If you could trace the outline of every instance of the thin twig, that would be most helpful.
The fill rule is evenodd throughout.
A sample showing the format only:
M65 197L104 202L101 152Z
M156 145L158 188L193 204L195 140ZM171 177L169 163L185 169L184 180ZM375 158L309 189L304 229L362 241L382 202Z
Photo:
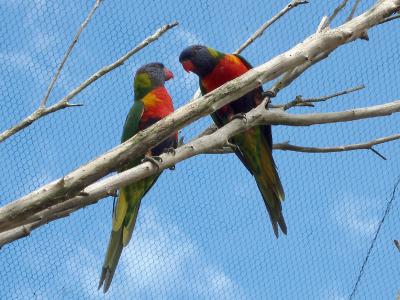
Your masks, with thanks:
M369 150L373 149L373 146L393 141L400 139L400 134L396 134L390 136L378 138L367 142L345 145L336 146L330 147L311 147L295 145L288 143L290 142L277 143L273 145L273 150L289 151L307 153L331 153L352 151L359 150ZM224 146L220 148L211 149L204 154L226 154L233 153L232 147Z
M380 138L366 142L362 143L353 144L345 145L330 147L310 147L300 146L294 145L287 143L274 144L274 149L278 150L289 151L301 152L306 153L327 153L342 152L358 150L371 150L373 146L393 141L400 139L400 134L396 134L389 136Z
M321 20L317 28L316 33L320 33L321 32L325 29L327 28L328 21L328 17L326 16L324 16Z
M232 54L239 54L258 38L274 23L278 20L288 12L294 8L302 4L306 4L310 2L307 1L295 0L293 0L288 4L279 12L266 22L259 28Z
M160 28L152 35L148 37L116 61L111 64L100 69L71 91L64 97L53 105L47 108L40 107L30 115L17 124L6 130L0 134L0 143L28 126L37 120L44 116L62 109L73 106L69 101L74 98L74 97L100 78L116 68L122 65L133 55L155 41L167 31L179 24L175 21Z
M348 2L348 0L344 0L336 7L332 14L329 18L326 24L326 27L330 26L330 25L335 18L340 12L346 6Z
M368 250L365 258L359 271L356 281L354 285L351 293L349 297L350 300L355 296L358 286L359 282L360 282L366 265L374 247L379 234L381 230L383 224L386 218L389 213L392 206L392 204L395 199L397 189L400 183L400 177L399 177L393 189L391 197L387 203L387 205L384 213L381 220L380 221L375 233Z
M297 96L294 100L287 103L283 105L275 105L271 107L276 108L282 108L283 110L287 110L293 107L298 106L305 106L314 107L313 103L321 102L329 100L333 98L345 95L365 88L365 86L364 85L360 85L355 87L351 88L338 92L328 95L315 98L303 99L302 96Z
M311 103L320 102L328 100L333 98L351 93L364 89L366 87L363 85L358 85L358 86L341 91L330 95L314 98L303 99L304 102Z
M235 54L239 54L244 50L250 45L265 32L266 28L267 29L284 15L292 9L302 4L305 4L309 2L307 1L293 0L288 4L279 12L266 22L257 29L239 48L232 53ZM194 100L200 97L201 93L200 89L197 89L189 102Z
M59 66L58 67L56 72L49 86L43 99L41 100L40 105L41 107L45 107L46 105L51 92L68 58L79 38L81 34L92 18L95 12L102 2L104 0L96 0L94 5L87 16L83 23L80 26L77 32L67 50Z
M346 20L346 22L351 20L351 18L352 20L357 9L359 4L360 4L361 0L356 0L349 15Z

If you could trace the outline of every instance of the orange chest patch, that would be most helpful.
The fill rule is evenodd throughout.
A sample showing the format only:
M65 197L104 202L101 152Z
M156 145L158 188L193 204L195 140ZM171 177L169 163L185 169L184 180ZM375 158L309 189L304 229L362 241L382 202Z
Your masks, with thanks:
M229 81L234 79L244 74L249 70L247 66L237 57L233 55L228 54L221 60L211 73L206 76L201 80L202 84L206 90L208 92L212 91L217 88Z
M158 87L153 90L149 93L143 98L144 108L142 119L161 119L168 115L174 111L172 100L167 90L163 87Z

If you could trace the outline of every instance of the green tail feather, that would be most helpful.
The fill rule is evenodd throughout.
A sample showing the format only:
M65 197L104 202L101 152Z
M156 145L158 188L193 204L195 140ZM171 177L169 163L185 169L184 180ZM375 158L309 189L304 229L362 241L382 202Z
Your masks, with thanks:
M278 239L279 234L278 231L278 224L282 231L286 236L287 232L287 227L284 218L282 214L282 207L281 202L284 201L285 196L284 192L276 167L274 160L272 156L272 152L269 148L265 147L260 147L263 148L261 159L261 166L259 174L255 174L256 180L260 191L263 197L267 210L269 214L275 235Z
M133 232L137 218L142 198L150 186L153 184L154 180L146 179L135 184L122 188L118 199L113 218L113 226L100 278L98 289L100 289L103 285L103 292L106 293L110 286L114 275L123 249L129 242Z
M259 184L258 185L259 189L263 197L264 203L268 212L275 236L278 238L279 234L278 225L283 233L286 235L287 233L287 228L282 212L282 207L281 202L283 199L277 197L275 191L269 188L263 187Z
M105 294L108 290L111 284L117 265L122 252L123 247L122 240L122 227L119 231L112 231L111 234L109 243L105 259L103 266L101 275L98 288L99 290L103 285L103 291Z
M269 146L268 143L262 135L260 127L255 127L242 134L236 135L233 142L239 146L240 152L243 157L243 162L255 178L259 189L261 193L270 218L275 235L277 238L279 234L278 226L284 234L287 234L287 227L282 212L282 207L281 203L285 197L284 191L280 180L272 154L272 151Z

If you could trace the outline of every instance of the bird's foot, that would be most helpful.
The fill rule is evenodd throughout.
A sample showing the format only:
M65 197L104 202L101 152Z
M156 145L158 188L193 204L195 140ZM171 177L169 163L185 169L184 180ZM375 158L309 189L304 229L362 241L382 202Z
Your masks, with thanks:
M231 117L231 121L235 119L237 119L244 120L247 124L247 117L245 113L240 113L236 114Z
M234 151L238 149L238 146L237 145L232 143L228 141L226 144L227 147L229 147Z
M265 106L266 109L269 109L269 105L271 104L271 98L272 98L276 97L277 93L271 90L270 90L263 92L263 98L267 100Z
M262 95L265 99L265 97L272 98L276 97L277 94L275 94L277 93L271 90L269 90L264 92L263 93Z
M176 151L174 147L170 147L165 149L165 153L171 153L173 155L177 154L176 153Z
M157 156L148 156L146 155L141 161L142 163L147 162L149 162L152 163L155 167L156 165L157 169L161 169L160 168L159 162L162 162L163 161L161 157Z
M176 151L174 147L170 147L168 148L167 148L163 151L166 153L170 153L175 156L176 152ZM170 167L169 166L169 170L173 170L171 171L175 170L175 165L174 165Z

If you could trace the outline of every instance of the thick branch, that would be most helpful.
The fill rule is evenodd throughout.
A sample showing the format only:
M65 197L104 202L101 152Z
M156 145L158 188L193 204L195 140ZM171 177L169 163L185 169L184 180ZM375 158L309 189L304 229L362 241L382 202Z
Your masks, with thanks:
M159 168L148 162L139 165L133 168L104 179L89 186L78 196L27 217L25 221L28 225L29 231L25 230L18 222L9 222L7 231L0 234L0 246L29 234L31 230L88 205L95 204L98 200L114 194L118 188L143 179L171 167L188 158L201 154L209 153L215 149L223 149L230 138L243 131L263 122L272 122L275 118L274 113L287 115L284 124L288 124L288 119L294 119L290 123L295 126L302 126L304 118L308 120L307 125L314 125L318 124L344 122L386 115L400 111L400 101L335 113L318 113L301 115L289 114L280 109L264 110L264 103L248 113L246 121L236 119L216 131L198 138L176 149L175 153L165 153L161 155L162 160L159 164ZM398 134L363 143L327 148L303 147L283 143L275 145L274 149L300 152L317 153L339 152L363 149L371 149L376 145L400 139L400 134ZM323 118L327 122L320 122ZM24 208L29 210L28 206Z
M42 220L33 222L2 233L0 233L0 248L6 244L10 243L14 241L30 235L31 231L50 222L61 218L68 217L71 211L73 210L64 210L57 213L56 213L52 215L48 215L47 218Z
M280 91L288 86L301 75L309 68L315 64L328 57L330 53L327 53L323 52L318 55L311 60L309 60L302 64L285 73L282 77L282 78L277 81L269 90L272 94L277 95Z
M299 106L314 107L313 103L318 102L326 101L336 97L342 96L365 88L364 84L355 87L331 94L314 98L303 99L302 96L298 96L293 100L285 104L274 105L270 103L268 105L269 108L278 108L282 109L286 111L293 107ZM197 138L210 134L216 131L217 129L216 125L212 124L210 126L197 136ZM212 154L216 154L221 152L221 149L215 149Z
M140 132L129 140L94 160L82 166L64 177L44 186L14 202L0 208L0 231L4 231L15 227L15 224L23 225L28 217L44 209L62 202L78 194L81 190L129 161L142 157L146 151L178 130L200 118L211 113L264 83L277 77L307 60L312 60L322 53L330 53L340 46L357 39L367 29L377 24L400 8L400 0L384 0L360 16L334 29L315 34L293 48L262 65L249 71L240 77L227 83L210 93L196 100L191 102L145 130ZM293 125L298 126L336 122L343 120L353 120L370 117L372 115L386 115L398 111L400 104L399 101L380 106L339 113L318 114L310 115L290 115L279 110L272 110L267 113L260 114L257 109L256 124L264 123ZM235 119L230 126L238 125Z
M398 14L397 14L393 16L385 18L384 20L379 23L379 24L383 24L387 22L389 22L396 19L400 18L400 13Z
M300 76L309 68L320 61L328 57L329 53L322 52L313 59L305 62L301 65L296 67L289 71L284 74L269 90L271 94L276 96L280 91L291 84L295 80ZM319 34L323 33L323 32L328 25L328 17L324 16L321 21L317 28L316 33Z
M71 91L63 98L53 105L47 108L40 107L34 112L19 123L6 130L0 134L0 143L21 130L27 127L34 122L42 117L67 107L77 106L69 103L69 101L74 98L74 97L100 78L116 68L120 66L133 55L141 50L148 45L156 40L168 30L174 27L179 23L175 22L166 25L156 31L153 35L147 38L116 61L109 65L102 68L88 78L77 87Z
M328 57L329 53L322 52L316 57L312 60L307 61L303 64L291 70L282 76L280 80L275 83L269 91L274 95L276 95L284 88L288 86L296 79L300 76L309 68L320 61ZM321 21L317 28L316 33L322 33L327 30L328 30L329 26L332 21L340 11L344 8L348 1L349 0L345 0L335 9L331 17L324 16ZM358 2L353 6L352 13L348 16L347 22L351 20L354 14L353 10L355 11L358 5ZM366 40L368 38L366 31L359 37Z

